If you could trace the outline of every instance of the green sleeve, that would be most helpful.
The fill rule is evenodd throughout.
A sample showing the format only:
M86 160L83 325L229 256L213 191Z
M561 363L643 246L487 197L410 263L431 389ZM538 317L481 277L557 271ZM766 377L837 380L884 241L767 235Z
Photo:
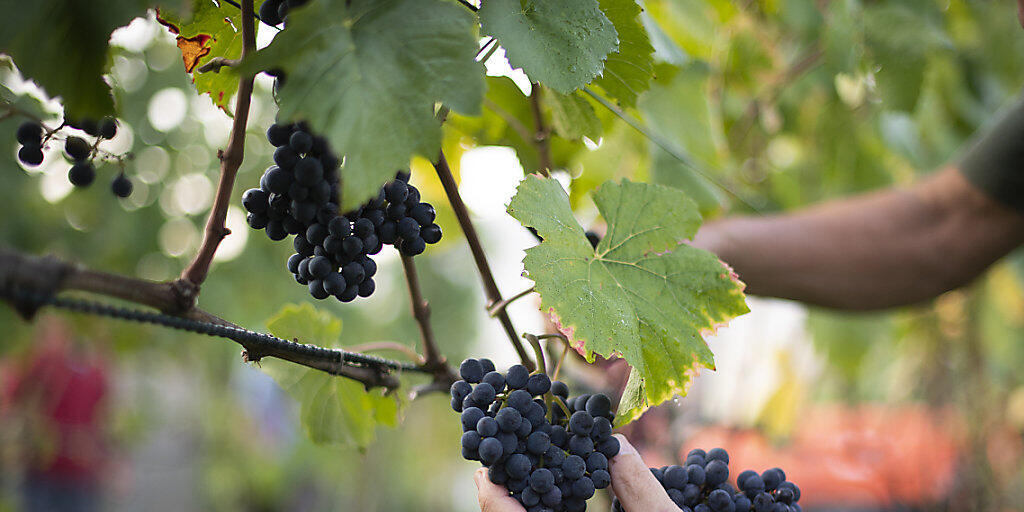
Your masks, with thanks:
M964 176L973 184L995 199L1017 210L1024 211L1024 96L1000 113L998 120L979 132L960 161L959 167Z

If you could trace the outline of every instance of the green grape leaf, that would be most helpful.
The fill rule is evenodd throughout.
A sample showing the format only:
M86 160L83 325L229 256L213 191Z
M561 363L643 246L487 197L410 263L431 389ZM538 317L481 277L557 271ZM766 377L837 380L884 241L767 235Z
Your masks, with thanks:
M348 8L344 2L313 2L289 14L288 26L269 46L258 52L242 69L282 68L288 76L278 95L282 119L308 120L313 130L325 136L339 155L344 155L342 206L347 211L377 194L379 187L400 169L408 167L411 156L418 154L433 160L439 151L442 135L440 124L433 111L437 101L465 114L478 115L485 90L483 65L475 61L477 38L473 15L457 4L442 0L354 0Z
M654 50L640 17L642 10L635 0L599 0L601 9L613 24L618 34L619 42L618 50L608 56L601 76L593 81L620 104L629 107L635 106L638 96L648 88L653 75L653 56Z
M632 396L618 409L617 424L624 424L638 417L646 409L685 392L689 382L700 366L714 368L713 357L702 336L715 330L717 326L748 311L744 301L743 286L729 268L713 254L682 243L693 236L702 221L695 204L680 190L658 185L630 182L606 182L593 193L593 201L609 227L596 248L592 248L574 217L566 193L557 181L531 175L521 183L507 211L524 225L535 228L543 241L525 252L524 266L542 299L541 310L547 311L574 347L592 361L595 353L607 357L620 354L633 368Z
M108 40L113 29L128 23L136 16L145 16L148 1L140 0L113 0L101 2L83 2L76 0L36 0L8 5L0 19L0 52L10 55L24 76L33 80L52 97L59 96L69 117L77 119L86 118L96 119L114 114L114 104L110 88L103 78L107 63Z
M513 67L520 68L533 80L544 84L566 95L587 84L601 73L608 54L618 49L618 37L614 25L601 10L597 0L487 0L478 12L483 32L496 38L505 49L508 60Z
M300 404L300 418L308 437L315 443L340 444L364 447L375 440L377 425L396 426L398 419L398 399L378 389L367 391L359 382L272 358L265 358L260 363L262 369L269 375ZM319 311L309 304L287 305L267 323L269 331L276 336L322 346L332 346L341 334L341 321L329 313Z
M551 119L552 126L557 134L565 139L574 140L580 139L585 136L597 142L601 134L602 127L601 123L588 99L582 96L578 91L565 95L551 89L547 89L542 97L542 101Z
M221 68L219 72L198 73L196 69L216 57L235 59L240 57L243 44L241 29L241 12L239 8L223 2L219 5L209 0L192 0L191 18L187 19L172 11L160 11L157 20L176 36L176 43L182 53L185 71L192 75L193 83L199 93L209 95L214 104L226 112L230 112L230 100L237 91L238 85L238 75L229 67ZM255 0L254 9L258 12L263 0Z

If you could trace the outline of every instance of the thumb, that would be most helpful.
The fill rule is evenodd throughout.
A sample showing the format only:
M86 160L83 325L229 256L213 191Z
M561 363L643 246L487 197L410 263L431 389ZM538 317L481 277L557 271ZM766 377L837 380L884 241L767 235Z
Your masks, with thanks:
M475 482L478 489L478 501L482 512L526 512L520 503L510 496L506 488L495 484L487 477L487 468L480 468L475 472L474 477Z
M678 507L671 501L663 487L658 481L643 461L635 448L620 434L615 434L621 446L619 453L609 461L609 468L612 478L612 485L616 495L625 510L632 511L668 512L678 511Z

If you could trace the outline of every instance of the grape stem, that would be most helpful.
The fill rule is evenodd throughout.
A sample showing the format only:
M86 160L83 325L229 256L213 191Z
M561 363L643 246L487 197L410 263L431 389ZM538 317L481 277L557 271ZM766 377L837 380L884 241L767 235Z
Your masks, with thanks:
M413 316L419 326L422 342L422 349L424 356L421 366L434 374L435 381L439 383L445 383L449 386L458 379L439 351L430 320L430 309L428 301L424 298L420 284L416 267L412 257L402 255L401 259L408 286Z
M530 288L513 296L496 303L492 303L487 309L490 316L495 317L500 311L504 311L511 303L535 291L535 287L530 287Z
M529 98L534 121L535 130L531 139L538 152L540 168L536 171L546 177L549 177L549 171L552 167L552 161L549 142L550 136L550 132L545 124L541 107L541 98L542 92L540 84L533 82Z
M442 150L434 166L461 228L465 236L482 281L486 297L491 304L499 303L503 300L487 260L481 243L470 217L468 210L458 191L458 187ZM518 336L509 316L505 310L500 310L497 316L522 363L531 372L536 366L531 360Z
M562 353L556 365L552 378L553 380L557 380L560 373L561 368L565 360L570 347L570 345L566 339Z
M536 357L539 365L539 372L542 373L547 374L545 358L544 359L543 351L540 345L538 336L528 333L524 333L523 338L527 340L533 348Z
M245 137L255 76L251 74L243 74L239 79L239 84L231 131L228 144L224 150L218 152L221 170L216 196L206 224L203 241L192 262L183 270L180 279L198 290L207 277L216 251L220 243L230 232L225 223L227 212L232 198L235 179L244 157ZM243 44L240 60L256 50L253 0L241 0L241 19Z
M567 419L571 417L571 413L563 402L559 399L553 399L552 401L561 409ZM553 420L553 414L552 417Z
M544 354L538 336L528 333L524 333L523 337L528 340L534 351L539 365L538 373L547 374L546 364ZM551 407L553 396L550 390L543 394L543 398L549 419L549 420L553 420L553 411Z

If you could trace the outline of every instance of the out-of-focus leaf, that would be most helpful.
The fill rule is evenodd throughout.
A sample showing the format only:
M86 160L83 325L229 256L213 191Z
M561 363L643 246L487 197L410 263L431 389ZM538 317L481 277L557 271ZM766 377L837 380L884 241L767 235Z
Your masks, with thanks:
M531 79L566 94L587 84L602 72L607 56L619 47L615 26L601 10L597 0L527 0L524 6L520 0L488 0L478 12L483 33L496 37L506 51L508 60L513 67L522 68Z
M888 108L911 111L916 104L920 92L928 57L933 52L951 44L941 28L931 23L928 17L908 6L897 3L884 3L870 6L864 9L864 26L867 45L879 68L876 78L882 98Z
M83 2L76 0L34 0L27 2L7 3L0 18L0 52L10 55L23 75L35 81L52 97L60 97L68 116L74 119L89 118L97 119L115 113L110 88L102 78L107 65L108 40L113 29L128 23L135 17L145 15L148 2L144 0L112 0L101 2Z
M617 411L617 424L624 424L640 416L644 410L685 392L688 383L700 366L714 368L713 357L702 337L731 318L747 312L740 283L729 269L712 254L682 243L694 235L702 220L693 202L679 189L634 182L607 183L594 192L594 201L609 227L597 247L592 248L574 217L565 192L557 181L532 175L521 183L507 210L525 226L535 227L543 241L527 251L523 266L542 298L541 308L550 315L575 348L592 361L595 353L607 357L620 354L633 368L641 382L630 387L636 395L624 400L630 405Z
M812 309L809 314L807 326L813 336L814 344L827 359L831 368L849 382L855 382L862 369L863 361L872 347L879 343L891 344L893 340L893 324L887 316L878 314L846 314Z
M227 112L230 107L229 102L238 89L238 76L231 67L225 67L216 72L198 73L196 69L216 57L236 60L241 54L243 43L241 31L241 12L239 8L224 2L218 4L210 0L193 0L191 16L188 20L173 11L160 12L158 21L169 29L176 37L176 43L182 53L185 72L191 74L197 91L210 96L215 105ZM255 0L254 8L257 13L264 0Z
M708 81L709 77L706 66L699 62L680 68L663 64L656 66L658 76L651 88L640 100L638 107L644 115L649 127L679 149L681 153L688 155L703 169L718 173L727 159L719 155L724 154L724 134L720 118L712 113L712 106L709 101ZM714 188L690 166L683 163L651 142L652 162L651 178L654 182L684 189L690 198L696 201L702 214L707 214L720 208L721 203Z
M259 365L268 374L300 404L300 417L306 433L313 442L352 445L362 448L374 441L378 425L396 426L398 416L398 402L396 397L386 396L378 389L367 391L359 382L267 357ZM326 312L316 310L309 303L300 305L287 305L267 323L269 331L276 336L287 339L295 338L304 343L312 343L321 346L333 346L341 333L341 321Z
M548 88L542 97L544 105L551 118L552 127L559 136L572 140L578 140L585 136L596 141L601 135L601 123L588 99L577 92L564 95Z
M434 159L440 146L442 133L433 108L438 101L460 112L473 115L479 113L484 91L483 66L473 59L477 49L474 17L460 5L442 0L357 0L346 8L344 2L313 2L289 14L288 27L266 48L257 53L247 64L247 70L281 68L288 76L279 93L281 118L307 120L315 131L327 137L335 151L344 156L342 209L354 208L376 194L382 184L394 175L395 169L406 168L414 154Z

